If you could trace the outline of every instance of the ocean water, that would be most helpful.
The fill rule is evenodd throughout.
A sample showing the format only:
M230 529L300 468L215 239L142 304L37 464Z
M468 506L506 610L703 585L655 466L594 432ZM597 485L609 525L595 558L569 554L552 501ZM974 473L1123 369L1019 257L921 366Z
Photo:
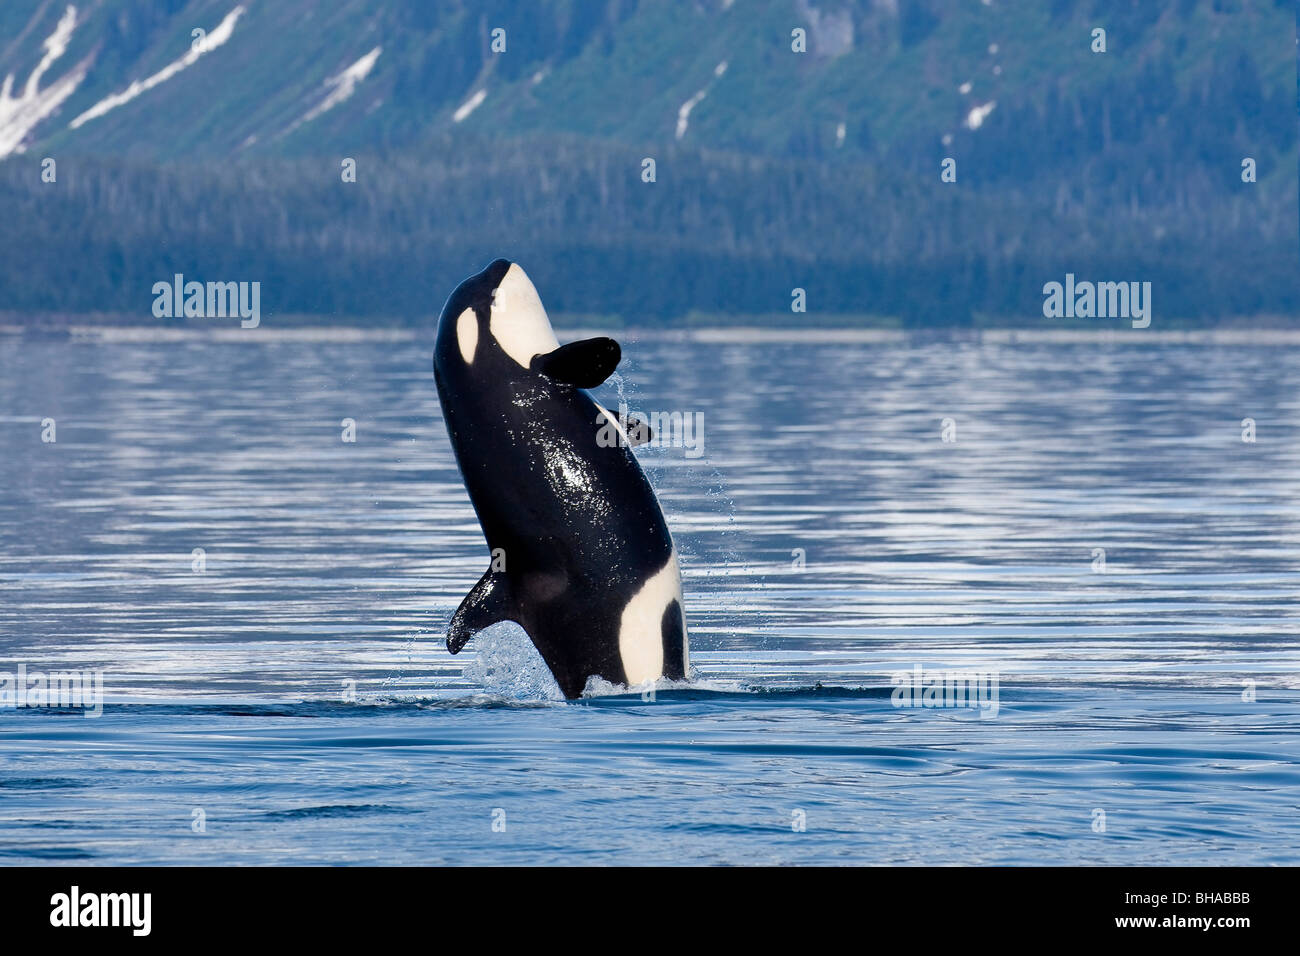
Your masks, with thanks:
M219 336L0 336L0 672L99 672L106 702L97 718L75 708L0 707L0 863L692 864L697 863L1300 864L1300 347L1126 340L1065 342L850 339L810 344L799 336L625 336L622 376L595 392L606 406L703 416L703 449L639 448L681 552L695 678L688 685L562 701L522 633L500 625L450 657L440 632L488 560L440 420L426 343L408 335L278 335L269 329ZM983 675L981 707L901 707L893 684L916 671Z

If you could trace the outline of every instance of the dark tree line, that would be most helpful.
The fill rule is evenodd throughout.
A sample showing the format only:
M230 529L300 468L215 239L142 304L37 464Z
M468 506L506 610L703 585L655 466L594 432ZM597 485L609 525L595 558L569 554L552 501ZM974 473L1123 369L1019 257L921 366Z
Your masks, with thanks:
M148 321L152 284L180 272L195 279L261 281L264 312L386 318L428 316L461 277L499 254L524 261L556 312L621 315L627 322L664 321L689 313L788 314L792 288L806 288L811 314L894 315L914 324L966 323L977 314L1041 322L1041 285L1069 272L1102 279L1153 281L1159 316L1209 319L1297 308L1295 175L1244 185L1235 166L1192 165L1184 174L1091 175L1023 185L1010 176L987 175L963 158L957 184L940 183L938 161L817 164L680 150L656 156L656 182L642 182L641 151L580 141L548 140L433 151L437 159L360 156L357 183L343 183L335 160L169 166L64 159L55 184L41 183L35 159L0 165L0 309L16 312L121 312Z

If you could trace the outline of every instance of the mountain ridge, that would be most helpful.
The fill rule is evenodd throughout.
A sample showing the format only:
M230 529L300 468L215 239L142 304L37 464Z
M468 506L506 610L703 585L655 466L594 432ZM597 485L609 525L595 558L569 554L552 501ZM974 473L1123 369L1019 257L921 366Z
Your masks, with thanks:
M164 269L267 277L280 285L284 312L406 312L475 266L474 256L527 257L560 288L560 308L666 320L695 311L775 312L800 282L819 282L818 307L847 314L886 313L911 322L969 322L977 313L1032 317L1042 284L1069 271L1155 278L1170 309L1191 317L1300 309L1294 281L1297 229L1294 15L1289 4L1267 0L1184 0L1164 6L1124 0L1016 0L943 4L929 0L668 3L571 0L513 3L214 0L9 0L0 10L0 154L0 217L0 308L138 309L137 283ZM62 190L41 182L41 162L56 159ZM1255 162L1257 182L1241 182L1243 156ZM358 181L343 182L340 163L355 160ZM1096 25L1106 30L1106 53L1093 52ZM940 180L944 159L954 160L956 183ZM385 275L383 296L367 285L373 274ZM644 160L655 160L654 182L644 182Z

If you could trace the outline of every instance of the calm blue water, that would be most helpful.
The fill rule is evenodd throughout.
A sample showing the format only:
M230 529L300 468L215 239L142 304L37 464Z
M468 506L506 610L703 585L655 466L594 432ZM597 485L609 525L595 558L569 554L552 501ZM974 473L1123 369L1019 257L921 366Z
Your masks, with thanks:
M100 718L42 708L0 709L0 863L1300 863L1300 348L1156 344L833 343L628 340L622 380L597 391L604 404L704 414L704 457L688 460L681 449L640 449L682 553L695 680L692 687L563 703L519 632L498 627L449 657L440 630L488 560L439 418L426 346L411 340L302 341L249 333L220 340L0 338L0 671L102 669L107 703ZM998 711L895 708L890 675L915 668L997 673ZM356 420L356 443L341 441L343 418ZM56 420L56 442L41 442L44 418ZM1258 440L1241 441L1248 416Z

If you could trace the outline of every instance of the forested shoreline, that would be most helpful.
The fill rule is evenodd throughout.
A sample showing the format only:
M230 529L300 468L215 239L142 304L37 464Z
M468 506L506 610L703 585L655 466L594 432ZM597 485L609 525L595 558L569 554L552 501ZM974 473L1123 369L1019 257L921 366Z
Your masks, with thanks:
M148 322L152 284L178 273L200 281L260 281L266 312L389 318L433 314L459 278L499 255L524 261L556 311L613 315L630 322L666 323L692 313L789 314L794 288L805 289L807 314L890 315L907 324L969 324L986 315L1041 321L1042 286L1069 273L1097 279L1151 281L1158 315L1200 320L1297 309L1295 178L1225 187L1139 189L1083 183L1054 190L983 177L967 160L956 183L943 183L935 162L811 163L677 148L656 157L656 181L642 181L642 149L572 140L530 140L433 151L434 158L357 156L357 182L343 182L339 160L294 159L176 165L65 157L54 184L42 183L34 159L0 163L0 205L9 217L0 239L0 306L9 311L126 313Z

